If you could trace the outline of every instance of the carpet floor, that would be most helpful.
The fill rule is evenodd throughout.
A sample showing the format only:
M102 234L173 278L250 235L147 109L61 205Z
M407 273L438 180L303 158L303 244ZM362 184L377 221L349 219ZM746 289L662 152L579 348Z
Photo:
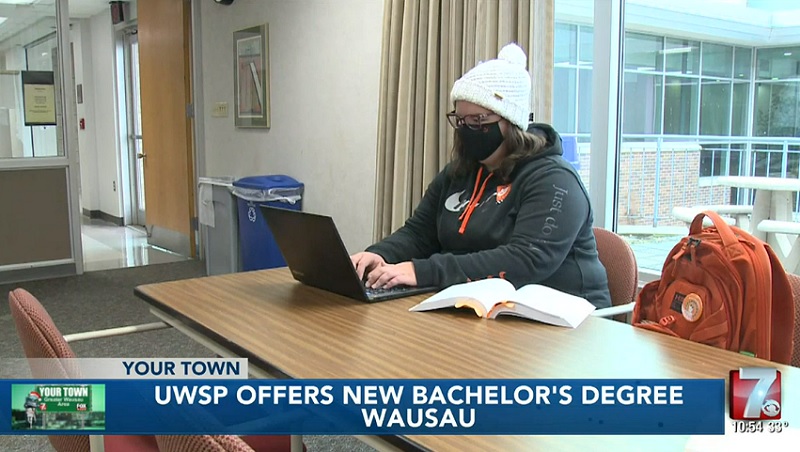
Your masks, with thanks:
M87 273L77 276L20 283L16 285L0 285L1 302L0 308L0 378L30 378L30 372L24 362L10 358L25 358L6 300L8 292L18 287L24 288L37 297L47 310L62 334L67 334L157 321L144 302L133 296L136 285L199 277L205 274L203 263L197 260ZM170 358L211 357L215 354L172 328L111 338L97 339L70 344L78 357L165 357ZM370 451L375 450L352 437L344 436L305 436L304 441L309 452L326 451ZM44 436L7 436L0 438L0 452L54 451Z

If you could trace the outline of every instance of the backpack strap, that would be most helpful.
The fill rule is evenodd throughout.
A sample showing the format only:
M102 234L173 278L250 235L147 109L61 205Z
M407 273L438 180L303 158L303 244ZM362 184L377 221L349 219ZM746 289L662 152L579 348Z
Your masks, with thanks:
M783 364L791 365L791 358L793 354L793 339L796 326L794 322L795 316L795 307L792 288L781 262L770 246L765 243L765 248L772 266L772 286L771 327L773 332L773 340L770 345L771 349L770 359Z

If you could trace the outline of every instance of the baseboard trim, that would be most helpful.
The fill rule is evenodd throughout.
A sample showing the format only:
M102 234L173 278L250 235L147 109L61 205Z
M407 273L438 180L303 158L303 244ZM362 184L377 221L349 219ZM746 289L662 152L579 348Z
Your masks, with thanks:
M18 283L28 281L55 278L77 275L76 263L72 262L68 263L45 266L37 266L6 271L0 271L0 284Z
M93 210L83 209L83 215L91 219L101 219L108 222L115 224L118 226L124 226L124 222L123 218L117 217L104 212L100 210Z

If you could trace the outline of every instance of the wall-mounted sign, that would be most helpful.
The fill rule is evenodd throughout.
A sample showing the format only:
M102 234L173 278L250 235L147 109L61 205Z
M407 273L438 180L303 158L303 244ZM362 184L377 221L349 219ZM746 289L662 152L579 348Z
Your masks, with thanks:
M24 116L25 126L35 126L56 125L56 105L54 79L54 73L51 71L21 71L23 91Z

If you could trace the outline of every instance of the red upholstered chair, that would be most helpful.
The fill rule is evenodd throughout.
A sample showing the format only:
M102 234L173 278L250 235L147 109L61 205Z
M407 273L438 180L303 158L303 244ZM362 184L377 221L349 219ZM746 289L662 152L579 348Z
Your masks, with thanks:
M612 317L616 320L627 321L632 312L638 288L638 269L636 259L631 247L622 237L612 231L597 227L593 228L597 246L599 259L606 269L612 305L612 308L598 309L592 315L604 317Z
M240 438L235 436L166 436L161 439L167 449L160 449L155 436L138 436L111 435L103 437L105 452L156 452L160 450L211 451L289 451L291 440L289 436L252 436ZM17 289L9 293L9 306L25 353L28 359L50 358L55 359L77 358L75 354L45 309L35 297L23 289ZM71 436L49 436L49 440L57 452L90 452L90 436ZM48 365L46 375L41 374L41 368L35 365L31 365L32 377L37 378L80 378L78 371L68 367L62 362L59 366ZM214 444L229 444L244 448L227 449L191 447L187 449L173 448L184 444ZM207 442L206 438L215 438L212 443Z
M44 358L59 359L77 358L75 354L55 325L49 314L35 297L23 289L17 289L9 293L9 306L26 356L30 359L40 359ZM154 436L104 436L103 442L107 451L111 452L158 451L158 447ZM49 440L57 452L90 452L90 436L73 436L48 436ZM81 378L75 369L62 367L48 366L48 375L40 375L38 366L31 366L32 376L36 378Z
M240 437L228 435L196 435L188 436L166 435L156 437L161 452L244 452L277 451L289 451L291 447L291 436L246 436ZM306 451L305 444L302 451Z
M793 274L787 274L792 288L795 311L793 342L793 352L790 363L793 367L800 367L800 276Z

